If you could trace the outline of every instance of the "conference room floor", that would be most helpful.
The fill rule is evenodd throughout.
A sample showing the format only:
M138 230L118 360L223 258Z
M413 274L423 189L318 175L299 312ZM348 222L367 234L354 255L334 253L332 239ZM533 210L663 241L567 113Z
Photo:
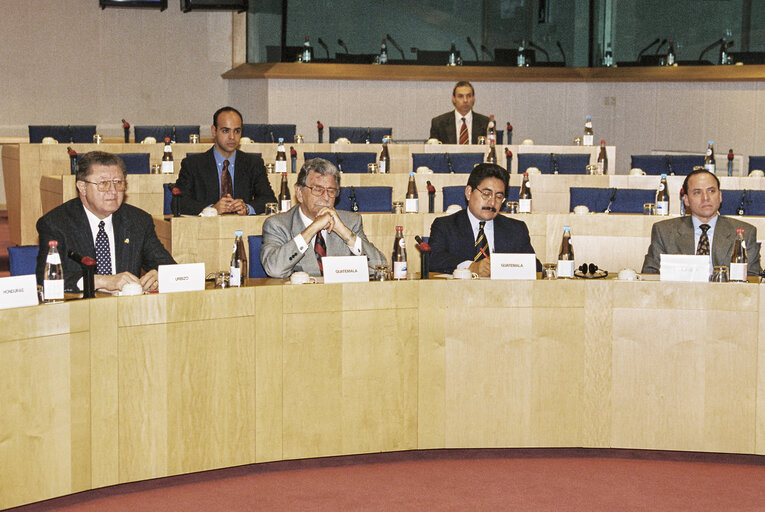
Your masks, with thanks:
M192 512L199 511L311 510L400 511L513 510L536 511L680 511L765 510L765 460L758 456L624 450L551 449L482 449L399 452L258 464L128 484L87 492L12 509L18 512L67 512L159 510Z

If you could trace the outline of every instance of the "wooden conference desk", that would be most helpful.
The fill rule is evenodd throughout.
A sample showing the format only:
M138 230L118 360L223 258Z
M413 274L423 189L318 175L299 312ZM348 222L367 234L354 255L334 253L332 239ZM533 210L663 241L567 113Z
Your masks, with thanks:
M527 224L537 257L543 262L556 262L564 225L571 228L577 264L592 262L612 273L624 268L632 268L640 272L649 245L652 225L667 217L621 214L536 214L511 215ZM228 268L235 231L241 229L245 236L261 234L265 216L224 216L207 218L162 216L153 218L158 236L168 250L179 263L205 262L207 272ZM372 213L363 215L364 229L369 240L390 260L395 236L395 226L402 225L407 244L409 266L412 271L420 272L419 253L415 247L414 235L429 236L433 219L446 214L404 214ZM758 228L759 237L765 236L765 217L745 217L746 221Z
M677 283L567 280L506 282L429 280L338 285L269 285L223 290L78 301L0 311L0 493L0 509L113 484L257 462L414 449L502 447L578 447L677 450L765 454L765 287L753 284Z

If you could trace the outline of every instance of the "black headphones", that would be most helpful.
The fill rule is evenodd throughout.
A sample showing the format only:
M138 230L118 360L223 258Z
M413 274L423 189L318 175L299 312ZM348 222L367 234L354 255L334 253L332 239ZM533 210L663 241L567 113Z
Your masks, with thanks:
M593 263L584 263L578 267L578 270L583 274L588 274L593 275L599 270L598 266Z

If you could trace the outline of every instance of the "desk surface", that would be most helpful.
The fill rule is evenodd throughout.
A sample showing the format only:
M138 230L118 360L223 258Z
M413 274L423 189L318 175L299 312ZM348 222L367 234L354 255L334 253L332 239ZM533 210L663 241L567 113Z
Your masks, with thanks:
M765 287L754 284L676 283L566 280L522 282L429 280L337 285L271 285L198 292L95 299L0 311L0 440L0 508L124 482L264 461L415 449L498 447L601 447L765 454L765 294Z

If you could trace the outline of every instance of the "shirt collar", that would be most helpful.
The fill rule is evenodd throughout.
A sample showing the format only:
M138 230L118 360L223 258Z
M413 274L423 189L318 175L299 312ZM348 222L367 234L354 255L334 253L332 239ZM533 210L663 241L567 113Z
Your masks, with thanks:
M213 152L216 163L218 168L222 168L223 162L225 160L229 160L229 169L232 170L235 164L236 156L236 151L229 157L225 157L220 154L215 146L213 146Z
M474 216L471 211L467 207L466 211L469 219L474 233L478 231L480 227L480 222L484 222L483 221ZM485 229L493 228L493 219L485 222L484 230Z
M313 222L311 219L306 216L302 210L301 206L298 203L297 207L302 221L305 227L306 227L310 226Z
M83 208L85 212L89 224L92 232L96 233L98 230L99 223L103 220L105 224L105 229L112 229L112 225L113 213L103 219L100 219L94 214L83 204Z
M460 114L455 108L455 117L457 121L461 123L462 116L463 117L464 117L467 125L470 126L472 122L472 110L463 116L464 115Z
M708 224L711 228L707 231L713 231L716 225L716 223L720 215L718 214L710 220L706 222L699 221L699 219L692 215L691 216L692 221L694 229L694 232L700 232L700 224Z

